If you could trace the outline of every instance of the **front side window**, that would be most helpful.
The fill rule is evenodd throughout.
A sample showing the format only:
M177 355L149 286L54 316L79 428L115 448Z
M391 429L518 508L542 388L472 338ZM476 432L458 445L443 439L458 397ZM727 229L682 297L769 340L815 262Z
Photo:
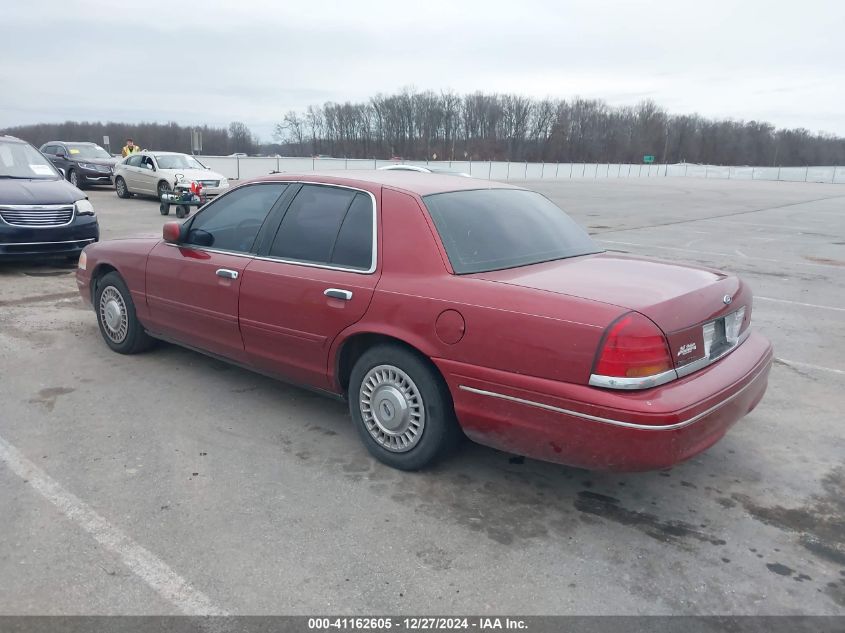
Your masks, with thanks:
M374 211L371 196L362 192L338 187L315 185L304 185L291 203L283 219L269 253L272 257L317 264L364 270L370 270L373 261Z
M442 240L453 269L458 274L492 271L594 253L601 251L585 231L562 210L545 197L535 192L513 189L488 189L460 191L428 195L423 198Z
M222 250L247 253L251 251L261 226L272 208L287 187L287 183L251 184L237 189L214 201L200 211L194 218L189 228L186 243L192 245Z
M19 142L0 142L0 178L34 180L46 179L55 180L60 176L51 163L43 154L27 143Z

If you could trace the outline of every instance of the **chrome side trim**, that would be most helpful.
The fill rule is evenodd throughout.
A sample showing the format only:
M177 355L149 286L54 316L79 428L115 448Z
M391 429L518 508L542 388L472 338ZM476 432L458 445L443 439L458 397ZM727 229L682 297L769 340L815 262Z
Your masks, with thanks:
M664 384L673 380L677 379L678 375L675 369L670 370L650 376L638 377L616 377L593 374L590 376L589 385L599 387L621 390L637 390L650 388Z
M736 392L722 401L689 419L669 425L651 425L634 423L591 415L538 402L498 393L460 385L459 389L473 393L517 403L596 422L627 428L652 431L666 431L680 429L697 422L730 402L739 396L755 383L756 379L768 368L768 364L762 367L749 381L746 385Z
M158 243L162 243L167 246L200 252L214 253L249 259L256 259L251 253L246 253L234 251L229 251L220 249L216 249L186 244L180 244L162 241Z

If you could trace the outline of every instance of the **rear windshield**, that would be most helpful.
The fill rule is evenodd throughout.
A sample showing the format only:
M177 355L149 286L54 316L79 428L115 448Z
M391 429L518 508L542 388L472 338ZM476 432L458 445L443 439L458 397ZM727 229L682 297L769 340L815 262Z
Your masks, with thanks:
M430 195L423 198L441 237L454 271L458 274L482 272L510 268L593 253L601 252L586 232L558 207L542 195L530 191L501 189L460 191Z

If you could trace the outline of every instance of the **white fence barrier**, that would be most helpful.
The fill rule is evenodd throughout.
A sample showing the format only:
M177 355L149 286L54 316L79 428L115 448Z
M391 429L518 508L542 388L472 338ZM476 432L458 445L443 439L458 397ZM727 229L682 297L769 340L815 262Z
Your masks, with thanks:
M403 161L404 164L441 167L469 174L474 177L496 180L638 178L675 177L827 183L845 184L845 166L778 167L720 166L681 163L677 164L540 163L493 161ZM272 172L298 172L372 169L398 163L390 160L360 159L274 157L233 157L199 156L200 161L231 179L245 179L266 175Z

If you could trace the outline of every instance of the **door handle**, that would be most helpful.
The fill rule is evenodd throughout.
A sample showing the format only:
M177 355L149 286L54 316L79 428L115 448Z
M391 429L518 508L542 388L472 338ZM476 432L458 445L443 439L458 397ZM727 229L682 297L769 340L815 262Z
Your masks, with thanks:
M222 269L217 269L216 274L217 276L230 279L237 279L239 274L237 271L229 269L221 268Z
M353 293L348 290L339 289L335 288L329 288L324 291L324 295L328 297L333 298L339 299L347 301L351 300Z

